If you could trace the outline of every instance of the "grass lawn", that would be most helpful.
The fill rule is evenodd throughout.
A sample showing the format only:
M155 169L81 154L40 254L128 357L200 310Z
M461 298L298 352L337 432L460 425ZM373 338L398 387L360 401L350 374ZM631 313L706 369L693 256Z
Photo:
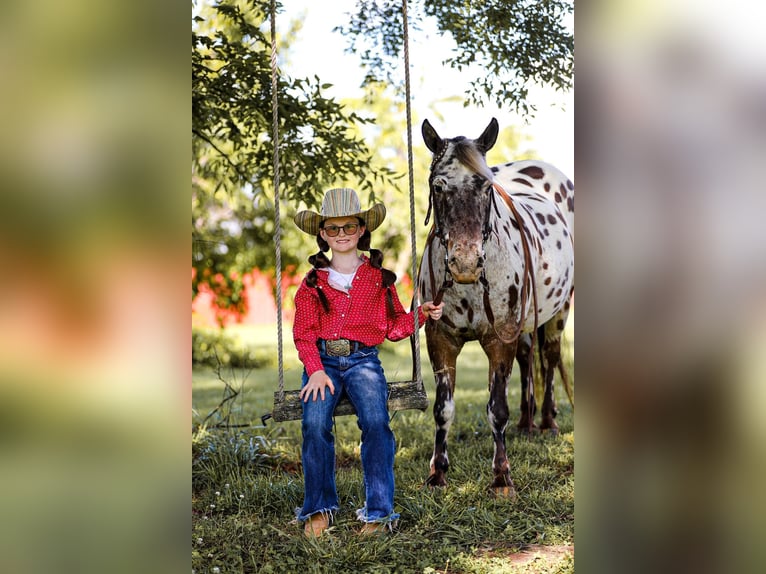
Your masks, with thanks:
M240 327L229 330L248 344L258 356L271 356L271 362L255 370L195 368L193 372L193 567L196 572L423 572L428 573L573 572L574 508L574 433L572 408L560 383L556 388L561 436L520 436L510 430L507 439L509 461L518 496L513 500L492 497L486 490L491 480L492 443L485 411L487 399L487 361L477 343L467 343L458 361L455 422L449 434L450 468L446 490L423 489L433 445L434 422L430 412L406 411L396 413L391 424L397 438L395 507L402 517L393 535L361 539L354 511L364 504L361 467L358 454L359 432L354 416L336 418L337 486L342 506L328 535L318 540L305 539L293 513L302 503L303 487L300 460L300 421L261 424L261 415L270 412L277 383L275 327ZM408 341L382 345L381 356L387 377L393 381L411 378L411 360ZM240 394L227 404L228 422L245 427L199 430L198 424L221 402L225 387L221 377ZM299 388L301 369L286 326L284 343L285 389ZM514 428L517 420L520 392L516 367L508 390ZM433 401L434 385L423 337L421 346L424 379L429 397ZM572 373L571 331L566 340L568 370ZM214 414L208 425L221 420Z

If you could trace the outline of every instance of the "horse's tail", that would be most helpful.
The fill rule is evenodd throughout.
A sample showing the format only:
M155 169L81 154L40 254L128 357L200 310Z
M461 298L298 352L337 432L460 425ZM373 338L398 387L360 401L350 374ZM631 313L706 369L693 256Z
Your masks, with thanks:
M568 370L564 362L564 355L563 350L559 354L559 359L557 367L566 393L571 406L574 412L574 406L573 391ZM562 332L562 341L564 340L565 334Z
M571 406L574 411L574 402L569 379L569 375L567 370L563 363L563 360L560 359L558 365L558 370L561 377L562 381L564 387Z
M544 325L538 326L537 337L537 355L534 362L534 383L535 387L534 391L537 396L543 396L545 382L542 372L544 337ZM574 410L574 402L572 388L569 373L564 363L564 358L563 353L560 353L558 362L555 367L558 371L565 391L571 406Z

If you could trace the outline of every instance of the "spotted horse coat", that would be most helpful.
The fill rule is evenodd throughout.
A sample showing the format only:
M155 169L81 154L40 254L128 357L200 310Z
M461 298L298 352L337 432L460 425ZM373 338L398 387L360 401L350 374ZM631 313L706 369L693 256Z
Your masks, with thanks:
M426 145L433 154L429 180L430 194L428 221L433 214L433 221L420 266L420 287L423 300L444 298L443 319L426 323L427 347L435 378L436 394L433 409L436 429L428 486L445 486L448 467L447 436L455 415L456 359L466 341L478 340L489 360L489 397L487 412L494 443L492 492L510 496L515 495L505 448L505 433L509 415L507 389L514 358L519 362L522 385L521 415L517 428L532 431L536 406L531 392L533 331L539 338L544 388L540 429L557 432L553 377L560 360L560 342L569 311L574 275L574 184L554 166L538 161L517 161L489 168L484 157L497 140L498 124L494 118L478 139L440 137L426 119L421 129Z

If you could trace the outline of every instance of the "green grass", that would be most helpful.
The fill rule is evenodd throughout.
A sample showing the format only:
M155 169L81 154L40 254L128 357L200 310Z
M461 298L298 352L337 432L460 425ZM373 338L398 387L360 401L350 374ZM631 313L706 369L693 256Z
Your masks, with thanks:
M449 486L441 491L422 488L431 455L434 425L431 412L399 411L391 423L397 439L395 508L402 516L394 535L365 539L358 537L354 510L363 505L362 473L358 453L359 433L354 416L336 418L337 485L342 506L328 535L318 540L305 539L293 511L302 504L303 484L300 463L300 421L261 425L261 416L270 411L278 379L276 367L248 371L232 369L219 373L239 393L229 415L229 423L254 426L225 430L195 429L193 447L193 567L196 572L305 572L573 572L573 561L568 557L553 563L536 561L530 566L510 567L510 559L524 545L572 545L574 537L574 436L572 409L560 384L556 384L561 436L520 436L508 431L508 455L518 496L513 500L494 497L486 491L491 479L492 444L485 412L487 397L487 361L477 343L469 343L458 360L456 419L449 436L450 459ZM193 423L199 424L221 400L224 386L212 369L193 370ZM383 345L381 355L388 379L409 379L412 371L408 342ZM298 388L301 369L287 331L284 336L285 388ZM273 327L232 329L255 348L275 348ZM508 391L513 425L517 421L520 392L516 368ZM433 380L423 338L423 374L430 400L434 398ZM218 416L208 419L208 425L218 422Z

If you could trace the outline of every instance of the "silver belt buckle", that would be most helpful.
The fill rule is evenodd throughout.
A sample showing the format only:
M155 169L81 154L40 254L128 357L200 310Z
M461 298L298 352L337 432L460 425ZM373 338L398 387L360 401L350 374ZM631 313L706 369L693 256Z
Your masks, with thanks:
M351 352L351 345L349 339L340 339L336 340L326 340L326 350L329 355L338 357L343 356L349 356Z

